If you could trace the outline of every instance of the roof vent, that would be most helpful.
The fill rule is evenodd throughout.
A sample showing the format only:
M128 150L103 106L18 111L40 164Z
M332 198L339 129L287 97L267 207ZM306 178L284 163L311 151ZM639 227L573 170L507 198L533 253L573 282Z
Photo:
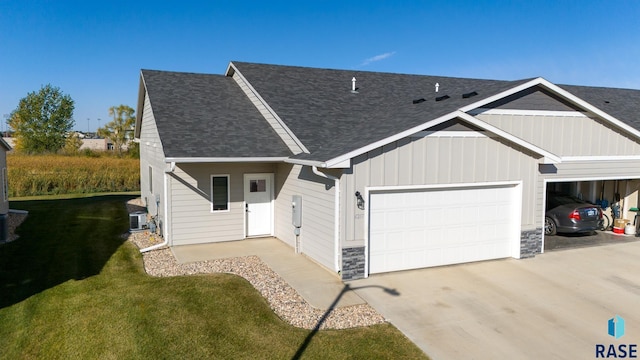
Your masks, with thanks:
M352 87L351 92L353 93L357 93L358 88L356 86L356 79L354 76L351 81L352 81Z
M444 95L439 97L436 97L435 101L436 99L436 101L440 101L448 99L451 97L448 95Z
M440 87L439 83L436 83L435 86L435 92L437 93L439 90L439 85Z
M611 101L605 100L604 103L609 104L610 102Z
M479 94L475 91L471 91L473 92L466 93L462 95L462 98L469 98L477 95Z
M418 104L423 102L426 101L424 98L419 98L421 99L417 99L413 100L413 104Z

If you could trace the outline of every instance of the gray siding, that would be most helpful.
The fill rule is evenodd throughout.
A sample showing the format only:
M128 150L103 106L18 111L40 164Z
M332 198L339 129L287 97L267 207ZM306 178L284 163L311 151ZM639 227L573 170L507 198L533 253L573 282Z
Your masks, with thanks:
M487 108L504 109L533 110L562 111L577 111L576 107L570 104L565 100L546 90L543 90L539 87L534 87L522 91L518 93L499 100L486 106Z
M272 113L251 89L248 85L243 77L236 71L232 77L261 114L263 115L266 120L291 151L295 154L303 152L299 145L295 142L291 135L275 117Z
M596 156L619 155L640 155L640 143L636 140L630 138L608 124L598 119L584 116L577 116L573 112L565 116L558 115L552 116L509 114L480 114L475 116L488 123L559 156Z
M421 185L465 183L507 181L523 181L522 229L533 228L537 220L536 211L534 207L538 156L524 149L512 146L497 138L485 137L443 137L406 138L352 159L352 168L343 177L343 219L345 226L343 230L343 247L362 246L364 242L364 211L357 208L355 194L356 190L364 195L364 188L370 186Z
M180 245L239 240L245 238L244 179L244 174L251 173L272 173L276 170L274 164L269 163L231 164L218 163L220 164L178 164L173 174L169 175L171 198L171 217L172 227L171 232L172 245ZM230 197L230 210L211 212L211 175L229 175Z
M164 161L164 151L159 136L150 102L147 95L145 96L140 135L140 164L141 186L141 196L147 205L148 212L153 215L158 214L158 218L164 223L165 216L164 211L164 171L167 166ZM152 182L152 192L149 182L149 165L153 169ZM160 206L156 207L155 197L160 196Z
M275 207L275 236L291 246L295 246L294 228L292 224L292 212L291 203L293 195L302 195L302 221L301 234L299 239L302 252L332 271L334 270L334 207L335 189L334 182L320 177L312 173L309 167L305 166L286 164L279 164L276 173L276 189L277 197Z

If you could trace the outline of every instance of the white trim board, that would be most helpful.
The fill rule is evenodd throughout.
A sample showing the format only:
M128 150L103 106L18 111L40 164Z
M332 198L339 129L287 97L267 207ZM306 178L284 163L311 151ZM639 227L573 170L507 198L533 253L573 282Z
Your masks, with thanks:
M305 153L310 153L310 152L287 125L261 96L257 91L251 84L237 68L233 62L230 62L227 69L226 76L233 76L234 73L238 75L244 82L248 88L257 98L260 102L271 115L275 120L278 124L285 132L293 142L297 145L298 149L291 149L292 151L299 150ZM274 131L278 132L277 129L274 128ZM282 140L286 143L285 139Z
M443 130L439 131L421 131L416 133L409 136L413 138L432 137L441 137L464 138L476 138L497 137L497 135L484 131L480 132L471 130L472 131L452 131Z
M546 164L561 163L560 157L536 146L522 139L516 137L475 117L460 110L457 110L450 113L386 138L326 161L322 167L326 167L330 168L343 163L347 160L406 137L409 137L424 130L456 118L460 119L492 133L542 156L543 158L542 162Z
M627 161L640 160L640 155L617 155L609 156L605 155L603 156L565 156L561 157L562 162L571 162L592 161Z
M466 112L472 115L478 115L482 114L493 115L513 115L536 116L543 116L566 117L580 117L585 118L589 117L585 113L577 111L561 111L539 110L530 110L508 109L480 108L479 108Z
M166 157L164 160L165 163L224 163L241 162L245 163L252 162L281 162L285 161L288 157Z

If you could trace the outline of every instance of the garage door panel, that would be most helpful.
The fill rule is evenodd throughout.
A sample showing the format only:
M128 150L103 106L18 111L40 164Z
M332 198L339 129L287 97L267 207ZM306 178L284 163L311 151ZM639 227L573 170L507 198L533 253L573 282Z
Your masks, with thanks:
M513 205L518 203L515 185L490 187L451 189L428 189L397 192L372 192L370 196L369 263L369 273L393 271L509 257L516 233L512 230L519 227L519 214Z

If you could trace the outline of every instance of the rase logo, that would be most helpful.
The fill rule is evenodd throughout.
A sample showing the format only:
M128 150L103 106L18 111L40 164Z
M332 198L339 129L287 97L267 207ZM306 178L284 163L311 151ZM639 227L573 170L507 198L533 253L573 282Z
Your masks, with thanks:
M625 331L625 323L623 318L617 315L615 315L615 317L608 320L608 334L616 339L618 339L624 335Z
M611 344L606 345L602 344L596 344L596 358L637 358L637 344L617 344L619 345ZM616 314L614 317L608 320L608 334L616 339L618 339L625 335L625 322L623 318Z

